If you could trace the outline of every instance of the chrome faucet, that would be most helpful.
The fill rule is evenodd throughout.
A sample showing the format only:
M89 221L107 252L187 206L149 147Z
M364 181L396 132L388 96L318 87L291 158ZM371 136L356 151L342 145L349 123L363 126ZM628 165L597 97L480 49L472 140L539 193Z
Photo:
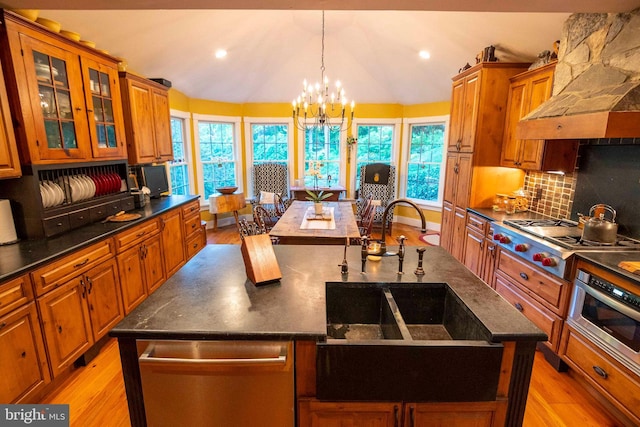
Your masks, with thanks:
M364 274L367 257L369 255L384 256L398 256L399 260L399 265L398 274L402 274L405 250L404 246L405 236L399 236L397 240L399 244L398 252L388 252L386 248L386 227L388 215L395 205L399 203L405 203L413 207L418 213L421 219L422 227L421 231L426 233L426 221L424 215L419 207L411 201L406 199L396 199L388 204L383 214L382 225L381 238L379 242L379 247L378 251L373 253L368 251L368 238L363 236L361 253L362 255L362 266L361 270Z
M380 248L376 255L383 256L394 256L399 254L392 252L387 252L386 245L386 234L387 220L389 212L394 208L396 204L403 203L407 204L414 208L418 213L420 217L421 221L421 232L424 233L426 232L426 221L423 213L421 209L413 202L407 199L397 199L390 202L385 209L383 214L382 223L381 237L380 242Z

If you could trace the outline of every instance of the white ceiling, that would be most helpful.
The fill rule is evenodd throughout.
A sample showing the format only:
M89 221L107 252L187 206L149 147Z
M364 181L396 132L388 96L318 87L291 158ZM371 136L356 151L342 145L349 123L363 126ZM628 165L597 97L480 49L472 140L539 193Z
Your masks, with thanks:
M301 91L303 78L313 82L320 80L321 40L321 11L312 9L314 5L337 8L382 9L391 2L355 0L341 2L301 0L297 1L219 0L215 3L198 0L175 1L131 0L100 1L52 0L12 1L3 1L7 7L41 8L40 16L60 21L64 29L80 33L83 39L95 41L98 48L107 50L114 56L126 58L129 68L149 77L162 77L171 81L174 88L193 98L239 103L252 102L290 102ZM604 3L587 0L522 2L485 0L447 2L428 0L404 0L392 3L395 9L419 9L429 4L431 9L447 8L468 10L463 12L414 10L326 10L325 58L326 74L331 80L340 79L345 87L347 97L359 103L397 103L406 105L441 101L450 99L451 78L466 63L474 64L476 55L486 46L496 45L496 56L502 61L531 61L560 37L563 23L572 11L628 11L639 5L637 0L623 0ZM513 10L513 3L525 4L529 11L560 10L546 13L468 11L482 7L486 10ZM228 56L222 60L215 59L214 53L217 48L228 49ZM422 48L431 52L431 60L421 60L417 54ZM64 10L78 8L109 8L113 10ZM191 9L194 7L215 7L219 9Z

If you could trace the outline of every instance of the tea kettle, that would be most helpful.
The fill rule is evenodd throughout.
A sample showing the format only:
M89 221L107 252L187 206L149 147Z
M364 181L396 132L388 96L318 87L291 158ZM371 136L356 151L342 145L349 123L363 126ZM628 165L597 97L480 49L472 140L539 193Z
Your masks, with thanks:
M618 225L615 221L616 216L616 212L611 206L604 204L596 204L590 208L589 215L584 224L582 236L582 240L595 242L612 244L616 242L617 238ZM608 212L611 214L611 219L605 219L605 213Z

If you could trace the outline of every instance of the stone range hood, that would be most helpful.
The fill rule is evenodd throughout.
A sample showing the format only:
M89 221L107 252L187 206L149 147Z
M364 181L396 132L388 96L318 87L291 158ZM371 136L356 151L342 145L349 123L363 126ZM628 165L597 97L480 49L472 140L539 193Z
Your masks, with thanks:
M517 126L517 138L522 139L580 139L603 138L629 138L640 137L640 8L629 13L619 14L574 14L569 17L563 28L558 61L556 68L552 97L522 119Z

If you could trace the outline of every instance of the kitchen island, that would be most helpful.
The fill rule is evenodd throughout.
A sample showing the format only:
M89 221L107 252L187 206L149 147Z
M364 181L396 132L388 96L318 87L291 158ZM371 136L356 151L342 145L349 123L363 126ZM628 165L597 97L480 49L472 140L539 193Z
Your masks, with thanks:
M500 378L498 384L498 397L504 401L504 410L496 416L493 425L518 425L523 415L536 341L546 340L546 335L479 279L440 247L426 248L423 277L413 274L417 261L417 252L409 247L404 262L405 275L397 275L398 261L394 256L378 262L367 262L365 274L360 273L360 247L348 247L347 260L350 267L348 274L341 274L342 248L327 246L273 246L283 276L279 283L256 287L247 279L239 245L208 245L111 331L110 336L118 337L132 425L145 426L146 420L140 375L138 341L143 340L288 340L296 343L296 396L299 403L315 392L315 344L327 341L326 283L421 284L446 283L481 326L481 332L486 342L504 346Z

